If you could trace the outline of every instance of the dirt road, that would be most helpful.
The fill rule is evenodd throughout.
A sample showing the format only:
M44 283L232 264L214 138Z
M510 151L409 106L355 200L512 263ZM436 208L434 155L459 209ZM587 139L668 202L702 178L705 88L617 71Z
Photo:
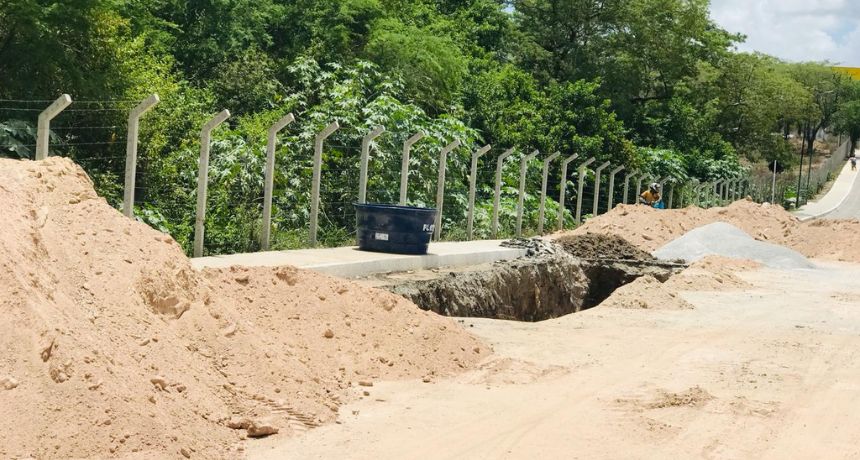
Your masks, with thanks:
M269 439L248 447L250 459L296 458L728 458L860 458L860 326L860 265L830 263L817 270L792 271L759 270L740 274L756 288L739 292L695 292L682 294L697 308L683 311L593 309L547 322L529 323L468 319L472 331L493 344L496 354L481 369L448 381L375 383L367 397L341 408L340 421L291 439Z

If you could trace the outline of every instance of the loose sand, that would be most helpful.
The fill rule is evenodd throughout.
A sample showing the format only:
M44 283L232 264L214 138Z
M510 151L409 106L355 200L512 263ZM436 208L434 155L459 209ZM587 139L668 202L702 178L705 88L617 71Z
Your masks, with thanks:
M695 307L680 294L685 291L725 291L745 289L753 286L740 276L741 273L757 269L763 266L754 261L716 256L708 256L697 261L687 268L662 283L652 276L643 276L632 282L619 288L598 307L603 308L674 310L694 309Z
M715 222L722 221L736 226L758 240L787 246L810 258L844 261L860 262L860 220L817 220L802 222L780 207L741 200L726 207L705 209L690 207L682 209L661 210L639 205L619 205L610 212L591 219L575 230L554 235L553 239L568 234L604 233L617 234L646 251L652 251L698 227Z
M692 305L685 300L675 291L669 288L654 277L645 275L619 288L598 306L601 308L644 309L676 310L693 309Z
M493 362L460 376L425 386L407 382L381 383L373 388L373 397L347 405L341 425L330 425L284 441L264 440L248 453L251 459L304 459L501 458L510 459L555 458L613 459L718 458L857 458L860 439L856 408L860 402L860 353L859 264L822 264L823 268L804 272L764 269L740 272L739 276L752 288L680 293L695 309L676 310L596 308L541 323L520 323L475 318L465 321L496 349Z
M67 159L53 158L40 162L0 160L0 212L3 217L0 250L0 458L237 458L247 443L242 438L279 431L280 438L335 420L343 403L364 396L360 389L377 381L406 378L431 380L476 366L490 350L453 320L425 312L400 297L345 281L290 268L249 270L231 269L196 272L173 239L121 215L96 195L86 173Z

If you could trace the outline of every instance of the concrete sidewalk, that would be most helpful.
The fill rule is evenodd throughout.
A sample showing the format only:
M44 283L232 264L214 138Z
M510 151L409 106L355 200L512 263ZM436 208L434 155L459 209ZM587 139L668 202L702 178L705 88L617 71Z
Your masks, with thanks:
M290 265L347 278L362 276L377 273L396 272L454 266L471 265L518 258L526 254L524 249L505 248L499 245L504 240L483 240L466 242L447 242L431 243L428 255L414 256L361 251L353 247L277 251L194 258L191 263L197 269L235 266L258 267L272 267Z
M803 221L823 216L837 209L847 198L851 193L852 189L858 184L858 175L856 171L851 171L850 162L847 161L827 194L815 201L811 201L793 213Z

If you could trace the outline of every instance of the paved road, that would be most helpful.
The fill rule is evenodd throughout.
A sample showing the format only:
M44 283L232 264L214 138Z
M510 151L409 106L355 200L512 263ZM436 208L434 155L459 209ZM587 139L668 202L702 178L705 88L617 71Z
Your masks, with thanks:
M854 175L854 184L848 196L842 204L837 209L822 217L826 219L849 219L851 218L860 219L860 167L858 167L858 171L849 171L846 173Z

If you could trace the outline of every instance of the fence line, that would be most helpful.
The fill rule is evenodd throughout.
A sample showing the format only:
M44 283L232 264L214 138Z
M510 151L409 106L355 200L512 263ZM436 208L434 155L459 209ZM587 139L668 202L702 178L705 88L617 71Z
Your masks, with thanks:
M620 203L636 202L644 181L658 183L662 186L663 200L668 208L695 205L705 207L722 205L747 196L758 202L779 200L784 206L792 191L792 183L799 182L802 188L796 191L795 206L800 205L824 186L842 165L850 147L847 141L802 179L792 172L776 174L772 177L752 176L723 178L713 181L681 180L669 176L659 177L607 161L592 169L588 168L597 158L589 158L576 164L578 175L569 181L568 166L580 157L575 154L555 163L562 153L557 152L540 159L536 150L527 155L519 154L519 185L504 184L505 214L502 216L503 172L513 168L513 162L505 162L516 150L510 147L491 161L480 162L492 147L484 146L470 155L471 164L466 177L456 177L452 184L446 184L447 155L460 145L456 140L446 145L439 153L435 201L438 211L434 229L434 239L441 239L443 225L457 238L473 239L475 231L476 207L480 194L482 210L491 199L492 218L487 226L486 213L482 215L482 226L493 238L503 235L522 236L524 221L538 234L543 234L547 218L555 218L559 230L565 228L565 220L579 226L585 218L609 211ZM313 160L296 159L293 168L312 172L312 182L308 233L308 245L316 246L320 212L324 219L354 216L354 210L348 204L366 202L369 170L368 161L373 140L386 131L379 125L366 134L358 128L345 128L351 134L364 134L360 149L352 145L331 143L329 147L360 154L357 159L358 185L348 181L340 188L327 187L322 198L323 141L341 127L334 121L315 137ZM50 151L50 121L62 112L130 110L127 137L106 142L71 142L68 146L116 144L126 140L126 154L75 156L80 160L125 160L125 177L121 210L128 216L134 216L135 190L145 191L150 188L136 186L139 119L160 101L155 94L131 108L68 108L73 102L67 94L54 101L0 100L4 102L52 102L46 109L21 109L40 113L35 157L39 159L47 157ZM265 166L261 168L262 185L259 199L223 202L262 212L258 243L263 251L270 247L271 231L275 145L278 133L295 119L290 113L271 127L266 148ZM194 227L193 255L199 257L205 253L205 238L209 153L212 130L227 119L229 112L225 110L208 122L201 130L197 177L197 198ZM399 204L408 205L410 154L413 146L426 136L420 132L404 141L401 160ZM528 217L526 211L526 197L533 195L528 178L538 165L542 165L537 205L530 199ZM546 216L547 194L550 187L558 187L559 195L554 216ZM445 216L445 199L452 200L456 209L465 211L465 219ZM92 130L118 130L120 126L55 127L57 131ZM575 206L566 205L567 188L572 185L576 200ZM74 101L78 103L132 104L138 101ZM393 195L393 190L372 188L371 193ZM142 203L151 206L164 201L162 196L153 203L151 195ZM331 173L350 173L352 168L326 169ZM494 177L494 182L479 180L479 171L484 178ZM623 184L616 182L616 176L623 171ZM515 192L516 206L507 201ZM588 206L591 212L583 216L583 206ZM630 197L631 188L635 189L635 196ZM340 224L342 230L355 234ZM327 206L320 210L321 201Z

